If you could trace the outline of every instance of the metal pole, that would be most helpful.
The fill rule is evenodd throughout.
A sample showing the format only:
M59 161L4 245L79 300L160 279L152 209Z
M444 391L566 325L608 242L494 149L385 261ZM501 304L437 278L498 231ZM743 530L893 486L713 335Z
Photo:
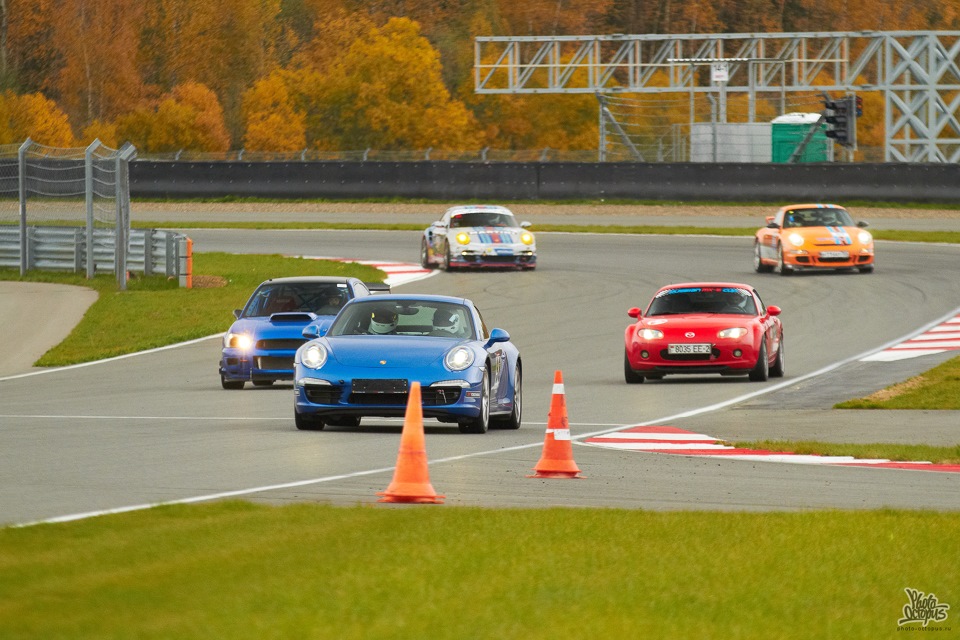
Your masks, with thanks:
M25 156L27 150L34 142L28 137L18 150L18 163L19 167L18 178L19 200L19 206L20 252L20 276L26 275L28 263L28 250L26 216L26 161Z
M94 247L94 204L93 200L94 190L93 163L93 153L102 143L97 138L85 149L85 192L86 214L86 236L85 240L86 252L86 279L92 279L95 274Z

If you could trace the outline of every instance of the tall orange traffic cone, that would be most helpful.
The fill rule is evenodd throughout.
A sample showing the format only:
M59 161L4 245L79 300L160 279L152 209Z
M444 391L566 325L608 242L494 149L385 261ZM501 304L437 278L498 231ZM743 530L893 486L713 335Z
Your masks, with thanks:
M565 400L564 388L561 371L556 371L550 408L542 456L534 469L536 473L526 477L541 478L580 478L579 469L573 459L571 438Z
M429 480L422 411L420 383L415 381L411 385L394 476L391 483L386 490L376 494L383 496L378 502L424 503L442 503L445 496L437 494Z

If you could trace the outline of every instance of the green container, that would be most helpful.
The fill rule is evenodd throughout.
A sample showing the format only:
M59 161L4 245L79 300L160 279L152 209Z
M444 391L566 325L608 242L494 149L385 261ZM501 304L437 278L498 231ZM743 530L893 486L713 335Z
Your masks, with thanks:
M777 117L771 122L772 163L786 163L807 135L809 130L819 119L820 113L792 113ZM831 161L832 140L826 136L827 123L822 123L819 128L808 142L797 162L826 162Z

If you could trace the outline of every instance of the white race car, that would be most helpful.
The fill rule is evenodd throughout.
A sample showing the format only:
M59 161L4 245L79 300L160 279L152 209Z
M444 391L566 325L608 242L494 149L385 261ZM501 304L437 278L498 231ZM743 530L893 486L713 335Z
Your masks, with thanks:
M424 231L421 246L421 265L426 268L452 269L473 267L508 268L531 270L536 266L536 247L534 235L528 229L530 222L517 223L513 213L507 207L491 205L463 205L449 208L440 219L432 224Z

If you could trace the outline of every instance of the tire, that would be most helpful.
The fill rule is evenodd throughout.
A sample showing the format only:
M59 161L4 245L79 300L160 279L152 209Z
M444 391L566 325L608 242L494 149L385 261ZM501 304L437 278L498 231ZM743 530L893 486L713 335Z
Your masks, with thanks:
M779 378L784 376L785 371L784 354L784 344L782 335L781 335L776 358L773 366L770 368L769 373L770 377L775 377Z
M778 244L777 250L778 254L778 262L777 269L781 276L787 276L792 275L793 271L792 267L788 266L784 261L783 253L782 244Z
M295 423L298 430L318 431L323 429L325 425L323 421L315 416L302 415L302 414L296 412L294 413L295 419Z
M754 268L757 273L769 273L773 271L773 267L770 265L764 264L761 259L760 248L760 243L755 241L754 246Z
M768 380L769 376L769 364L767 356L767 352L765 342L762 342L756 365L749 373L749 379L752 381L757 381L759 382Z
M434 265L429 262L429 250L428 243L424 237L421 244L420 261L421 267L428 269L433 269Z
M441 270L447 271L451 270L450 263L450 251L448 243L444 243L441 261L439 266Z
M355 416L343 416L337 418L331 419L326 422L329 426L344 427L358 427L361 422L361 417Z
M495 423L498 428L514 430L519 429L521 425L522 413L522 371L518 363L515 371L514 380L514 387L513 408L510 415L505 418L498 418Z
M221 384L223 389L230 390L237 390L242 389L244 385L244 381L242 380L237 381L233 380L227 380L222 373L221 376Z
M268 387L273 385L275 381L273 380L253 380L252 383L255 387Z
M638 373L632 369L626 350L624 351L624 377L627 384L639 384L644 382L644 376Z
M460 424L458 429L463 433L475 433L480 434L488 432L490 421L490 383L488 369L485 368L481 385L480 413L476 418Z

